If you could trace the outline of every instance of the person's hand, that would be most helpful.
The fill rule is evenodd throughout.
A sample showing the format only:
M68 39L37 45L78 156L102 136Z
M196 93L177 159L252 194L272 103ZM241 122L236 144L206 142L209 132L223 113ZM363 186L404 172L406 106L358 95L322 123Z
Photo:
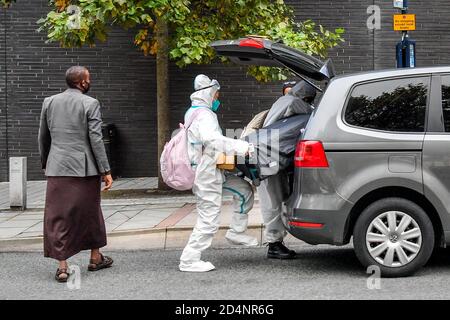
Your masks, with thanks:
M255 152L255 148L253 144L251 143L250 142L249 146L246 156L253 157L253 156Z
M113 179L111 174L107 174L102 177L103 181L105 184L104 189L103 187L102 191L107 191L111 189L113 183Z

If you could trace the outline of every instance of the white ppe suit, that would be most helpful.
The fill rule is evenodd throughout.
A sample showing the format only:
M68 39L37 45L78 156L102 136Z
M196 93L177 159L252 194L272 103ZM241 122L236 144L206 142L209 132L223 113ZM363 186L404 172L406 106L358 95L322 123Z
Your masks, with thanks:
M229 176L226 180L222 171L217 168L217 159L220 153L244 155L249 151L249 144L245 141L228 138L223 136L215 113L211 110L215 94L221 88L216 80L210 80L206 75L198 75L195 80L194 85L195 91L191 96L192 105L185 115L185 122L197 108L206 108L203 112L199 113L188 129L188 152L191 163L196 172L194 181L193 192L197 199L197 210L198 218L188 242L182 253L179 266L181 271L195 271L200 272L212 270L214 266L210 263L201 261L201 253L210 246L214 235L219 229L219 216L221 208L223 190L232 192L234 200L234 211L230 231L243 232L247 226L247 212L253 207L253 191L249 183L237 177Z

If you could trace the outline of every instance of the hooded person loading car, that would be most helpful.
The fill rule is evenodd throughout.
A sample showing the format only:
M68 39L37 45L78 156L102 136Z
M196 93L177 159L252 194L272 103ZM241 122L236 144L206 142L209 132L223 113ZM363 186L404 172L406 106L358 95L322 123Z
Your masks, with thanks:
M282 207L283 201L288 193L288 184L286 171L279 171L276 175L270 176L266 179L261 181L261 185L258 188L262 215L265 226L265 237L269 247L267 255L268 258L283 259L293 259L296 255L295 251L289 249L283 244L283 240L287 233L281 219ZM304 81L301 81L292 88L288 93L281 97L273 104L264 121L263 128L268 126L279 120L298 114L307 114L311 113L313 109L311 105L316 95L316 90L310 85Z

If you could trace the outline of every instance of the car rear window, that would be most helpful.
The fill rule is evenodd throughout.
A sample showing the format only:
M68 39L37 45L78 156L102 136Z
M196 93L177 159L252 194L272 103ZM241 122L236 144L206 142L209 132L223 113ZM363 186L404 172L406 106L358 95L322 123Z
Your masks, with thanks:
M444 122L445 132L450 132L450 76L443 76L442 79L442 105Z
M425 123L427 100L430 83L429 77L418 77L416 78L392 79L358 85L352 90L345 112L345 120L348 124L360 127L378 130L400 132L425 132Z

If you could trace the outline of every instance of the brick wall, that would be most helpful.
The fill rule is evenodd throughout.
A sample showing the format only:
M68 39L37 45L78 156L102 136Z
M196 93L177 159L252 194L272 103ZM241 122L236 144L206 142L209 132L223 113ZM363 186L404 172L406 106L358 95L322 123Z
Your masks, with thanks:
M155 64L153 58L143 56L132 44L133 33L115 29L108 41L93 48L63 49L54 44L45 44L45 35L36 32L36 21L48 10L46 0L21 0L5 13L4 9L0 9L0 181L7 180L7 154L29 157L28 169L30 179L43 179L40 168L36 139L40 109L43 97L60 92L65 88L64 72L70 65L79 64L89 66L93 77L92 95L101 101L104 121L115 123L119 133L117 154L120 175L128 177L157 175L156 138L156 101ZM311 19L329 28L344 27L346 42L330 52L338 73L344 73L395 66L395 45L400 36L392 30L392 0L287 0L294 8L298 20ZM222 105L219 116L223 128L234 128L243 127L255 113L269 107L280 93L280 84L260 84L246 75L244 70L238 66L214 64L209 66L191 66L181 70L174 65L170 66L172 127L176 128L189 104L193 78L200 72L220 80L222 87L221 97ZM418 64L422 66L428 65L449 64L450 35L449 26L450 2L443 0L428 1L410 0L411 12L418 14L418 30L411 35L418 43ZM382 29L373 31L366 29L367 7L374 4L382 8ZM4 31L6 27L6 49L4 45ZM6 74L8 91L6 95ZM8 139L8 152L5 148ZM4 61L6 52L6 68Z
M48 11L47 1L20 0L11 9L7 10L6 19L2 19L2 28L6 25L7 35L6 61L8 78L8 124L9 156L28 156L28 174L31 179L42 179L37 144L38 123L42 101L44 97L57 93L65 89L64 72L69 66L78 64L87 66L91 70L92 80L92 90L89 94L101 100L104 121L115 123L119 132L117 153L121 176L149 176L155 174L157 167L154 154L156 123L155 116L155 64L153 58L145 57L132 44L133 33L119 30L113 32L107 43L100 44L94 48L70 49L59 48L58 44L45 44L45 34L36 33L36 21ZM0 156L4 156L0 162L0 181L7 179L4 144L5 121L3 117L5 108L3 98L1 102L1 115ZM4 61L0 62L2 87L1 95L4 91Z

